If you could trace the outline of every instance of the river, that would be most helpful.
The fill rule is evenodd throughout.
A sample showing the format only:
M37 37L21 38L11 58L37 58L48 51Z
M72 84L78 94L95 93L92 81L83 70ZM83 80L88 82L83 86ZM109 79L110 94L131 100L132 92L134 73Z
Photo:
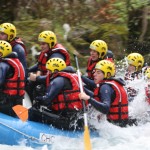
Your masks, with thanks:
M93 118L93 123L92 123L97 129L101 137L97 138L91 138L92 148L92 150L150 150L150 117L149 113L150 107L146 101L145 100L145 90L144 92L145 83L144 79L140 79L142 80L135 81L131 86L132 86L139 89L139 91L138 95L135 99L134 101L129 103L129 115L138 119L138 126L129 126L125 128L123 128L119 127L107 122L108 121L103 121L99 123ZM78 138L80 139L72 139L68 140L62 139L58 140L56 144L55 142L50 150L82 150L84 149L83 138ZM19 149L26 150L35 150L35 149L21 145L20 146L16 146L0 145L0 149L3 150L21 150ZM45 145L41 150L48 150L48 149Z

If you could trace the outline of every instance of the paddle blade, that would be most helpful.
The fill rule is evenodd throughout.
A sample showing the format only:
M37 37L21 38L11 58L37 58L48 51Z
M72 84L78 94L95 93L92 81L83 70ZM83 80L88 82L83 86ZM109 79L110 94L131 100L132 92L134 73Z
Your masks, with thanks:
M92 148L90 140L90 136L88 126L85 126L84 133L84 146L85 150L92 150Z
M12 108L18 117L19 118L24 122L28 119L28 109L24 107L21 105L17 105Z

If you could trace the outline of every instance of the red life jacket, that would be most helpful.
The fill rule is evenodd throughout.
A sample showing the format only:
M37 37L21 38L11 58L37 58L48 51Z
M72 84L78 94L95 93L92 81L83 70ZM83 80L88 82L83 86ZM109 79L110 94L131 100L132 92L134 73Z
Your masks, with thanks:
M69 79L71 83L72 87L72 89L71 90L67 90L63 91L62 92L58 94L57 98L56 98L52 101L52 105L51 109L55 111L68 110L82 110L83 106L82 105L82 101L80 100L78 94L79 96L80 91L78 77L77 75L73 73L63 72L58 72L55 76L54 78L58 76L64 77ZM47 84L49 84L48 82Z
M135 79L141 79L142 77L142 76L141 72L133 72L135 73L126 72L125 75L124 80L129 81L131 81Z
M62 53L65 57L65 62L67 66L70 66L71 65L70 56L67 50L60 44L56 44L54 48L52 50L52 54L58 52Z
M94 96L97 101L101 101L99 97L98 98L98 94L102 84L110 84L114 90L116 95L114 100L111 104L111 106L108 114L107 115L107 119L114 121L119 121L128 119L128 103L127 94L123 86L118 82L114 80L104 80L106 81L102 81L99 85L100 86L96 88L94 92Z
M87 70L88 78L93 79L94 79L93 75L93 71L95 67L95 65L96 65L99 60L100 62L99 58L97 61L92 61L91 56L88 60L87 68L86 72Z
M70 64L70 56L66 49L60 44L56 44L54 48L50 50L43 51L41 52L39 58L38 56L38 60L39 66L38 65L39 70L43 72L43 75L46 75L47 71L46 69L46 65L45 65L49 58L53 53L57 53L58 52L64 55L65 57L65 62L68 67Z
M114 59L112 58L108 58L104 59L107 60L113 63L114 63Z
M12 96L23 96L25 93L25 89L24 91L25 85L25 73L22 65L18 59L19 58L5 58L5 60L3 60L13 67L14 71L14 73L12 77L7 79L6 80L4 85L4 89L3 91L4 93L9 95Z
M95 65L102 59L99 59L95 61L93 61L91 57L88 59L87 67L87 71L86 69L88 75L88 79L89 78L93 80L94 78L93 73L93 69L94 71ZM114 63L114 62L113 58L107 58L103 59L106 60L110 61Z
M150 105L150 87L147 86L145 89L146 99L146 100Z
M12 47L13 48L16 44L20 44L24 49L26 55L27 57L27 51L23 41L21 40L22 39L17 37L12 41L10 43Z

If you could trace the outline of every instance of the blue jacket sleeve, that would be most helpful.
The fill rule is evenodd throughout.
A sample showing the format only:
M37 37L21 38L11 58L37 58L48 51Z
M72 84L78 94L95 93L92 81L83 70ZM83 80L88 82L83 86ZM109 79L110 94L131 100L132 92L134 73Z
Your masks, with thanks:
M65 62L65 58L63 54L59 53L53 53L50 57L49 59L54 58L60 58L64 60Z
M0 87L2 87L5 82L6 76L7 73L10 67L7 63L1 62L0 65Z
M93 91L90 90L84 87L84 92L91 97L95 96L94 95Z
M22 64L24 68L26 77L27 77L27 64L25 51L23 47L19 44L17 44L13 47L13 51L17 53L18 57L18 58Z
M48 88L47 89L46 94L43 96L39 96L38 98L40 102L40 104L48 106L50 106L52 101L56 96L57 98L57 96L62 90L64 86L64 82L65 84L64 79L63 77L58 77L53 80L51 82Z
M28 69L28 73L33 72L39 71L38 70L38 63L36 63L36 64L32 66Z
M43 75L45 76L38 76L36 77L36 81L39 83L46 83L46 79L47 75Z
M94 82L94 80L92 80L87 77L82 75L81 77L83 82L88 86L92 87L93 88L97 87L96 86Z
M89 101L94 108L103 113L106 114L108 113L111 105L112 99L112 95L114 92L113 88L109 85L105 84L103 85L102 85L99 92L99 96L101 101L100 102L94 99L95 98L90 98Z

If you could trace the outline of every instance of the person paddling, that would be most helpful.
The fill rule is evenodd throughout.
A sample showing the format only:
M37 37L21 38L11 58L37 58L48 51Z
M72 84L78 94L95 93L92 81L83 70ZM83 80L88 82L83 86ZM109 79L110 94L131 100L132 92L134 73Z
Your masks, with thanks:
M15 26L11 23L2 23L0 26L0 40L2 40L6 41L10 43L12 47L12 51L17 53L18 57L18 58L22 64L24 68L26 77L27 80L28 69L27 71L27 58L26 60L27 52L26 47L24 43L20 37L17 37L17 31Z
M24 97L25 92L24 87L25 89L25 74L24 69L22 64L19 60L16 52L12 52L12 47L8 42L1 40L0 41L0 112L2 112L9 115L15 116L15 114L13 110L12 111L12 107L18 104L21 105Z
M102 40L94 40L90 45L90 56L88 60L87 67L87 71L86 69L87 75L82 75L82 79L85 84L86 84L86 88L91 89L89 90L94 90L92 89L96 88L91 86L93 85L89 84L91 82L89 81L94 79L93 72L94 69L97 62L100 62L98 61L105 59L103 60L108 60L112 62L114 62L113 54L111 50L108 50L108 47L106 42Z
M145 71L145 78L147 85L146 83L145 92L146 96L146 100L150 105L150 67L147 67Z
M134 88L130 86L129 85L128 87L129 83L135 82L133 81L138 80L142 78L142 68L144 64L144 59L142 55L138 53L132 53L127 56L127 60L128 66L126 71L125 74L124 78L126 82L127 86L126 85L128 96L128 98L130 102L133 101L135 96L137 96L138 92L138 89Z
M83 108L81 100L78 98L79 90L79 86L78 77L76 73L76 70L71 66L67 66L64 60L60 58L52 58L47 61L46 66L47 71L48 69L48 73L45 80L46 80L46 92L42 95L37 95L35 98L35 103L46 107L51 113L46 114L48 115L44 115L44 111L40 112L37 110L39 110L36 106L31 110L30 115L30 120L40 121L48 123L58 128L70 130L73 129L73 130L83 128L83 117L82 119L83 111L82 107ZM44 76L40 76L36 77L37 82L38 81L43 80ZM53 114L57 115L57 117L53 117L49 114Z
M34 88L38 83L30 80L40 75L46 75L47 71L46 66L47 59L48 60L51 58L56 58L54 57L60 58L64 60L67 66L71 64L70 60L70 56L69 52L65 49L63 45L58 43L57 40L57 38L54 32L50 31L44 31L39 34L38 39L39 42L41 47L41 52L38 58L38 60L36 64L30 67L28 72L29 74L29 79L30 81L26 87L27 92L29 95L32 101L33 101L33 90Z
M107 60L101 60L96 64L94 72L94 82L96 86L94 93L88 93L88 91L79 94L79 98L82 100L88 101L96 110L107 116L107 119L108 121L113 123L122 127L126 126L126 125L132 123L129 121L128 108L128 99L127 94L125 88L124 89L125 84L124 80L120 78L115 78L113 77L115 73L115 68L113 63Z

